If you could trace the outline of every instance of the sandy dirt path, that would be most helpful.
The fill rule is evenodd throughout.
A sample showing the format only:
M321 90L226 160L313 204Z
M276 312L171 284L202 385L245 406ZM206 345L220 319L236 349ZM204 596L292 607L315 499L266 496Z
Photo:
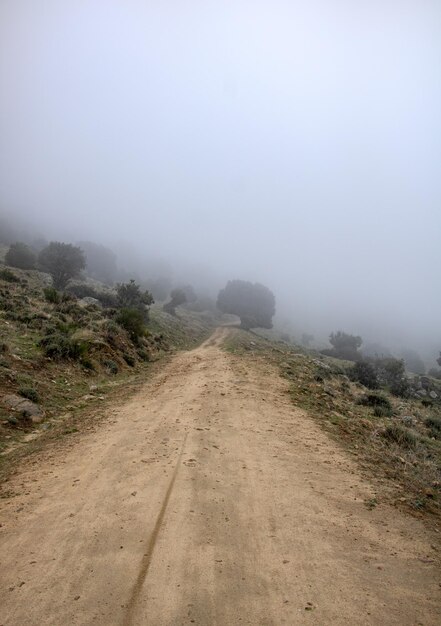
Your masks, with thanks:
M20 495L2 502L0 535L1 547L0 626L80 625L255 625L440 625L440 577L435 561L434 539L421 523L383 504L369 511L364 502L375 495L371 486L359 474L354 464L303 411L291 406L286 382L273 370L258 363L247 369L241 358L223 352L218 346L229 330L220 328L210 340L194 351L179 354L128 403L115 408L95 432L78 435L75 445L42 457L38 466L27 464L10 485Z

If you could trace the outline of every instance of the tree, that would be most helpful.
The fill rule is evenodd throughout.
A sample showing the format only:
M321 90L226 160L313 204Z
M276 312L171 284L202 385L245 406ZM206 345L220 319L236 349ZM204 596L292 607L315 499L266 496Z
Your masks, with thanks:
M241 280L232 280L227 283L226 287L219 292L217 300L217 306L222 312L236 315L240 317L241 323L241 327L247 330L258 327L265 328L272 328L272 318L275 313L275 298L273 293L265 286L258 283L253 283Z
M187 296L185 290L181 288L176 288L171 291L170 295L171 299L168 303L164 304L163 309L166 312L172 315L176 315L176 307L183 304L187 301Z
M34 269L36 265L36 253L28 246L20 241L15 243L11 244L5 256L5 263L10 266L26 270L27 269Z
M440 351L440 355L439 357L436 361L438 364L439 365L441 366L441 353Z
M332 332L329 338L329 342L333 346L333 350L325 352L338 358L355 361L360 360L361 356L358 350L362 344L362 338L359 336L355 336L338 330L336 333Z
M139 285L132 279L127 283L118 284L116 288L118 305L119 307L127 309L135 309L142 313L144 321L148 319L149 306L155 302L152 295L148 290L142 292Z
M52 275L54 287L58 289L63 290L70 279L77 277L86 266L86 262L83 251L78 247L73 245L60 242L50 242L40 253L38 257L38 263L42 270L47 272Z
M144 333L144 320L143 313L139 309L128 307L130 308L123 307L114 320L126 330L133 342L137 343L139 339Z
M86 257L86 269L89 276L94 279L108 285L112 285L116 278L117 272L116 254L113 251L106 247L89 241L85 241L78 244L84 252Z
M375 360L375 365L378 377L380 382L387 385L391 393L397 396L406 397L409 392L409 383L406 376L404 361L396 358L383 358Z

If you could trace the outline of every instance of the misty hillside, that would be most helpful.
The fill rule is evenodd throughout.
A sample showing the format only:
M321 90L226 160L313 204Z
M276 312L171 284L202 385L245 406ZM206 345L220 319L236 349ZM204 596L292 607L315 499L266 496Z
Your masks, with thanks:
M102 296L105 303L112 297L114 307L105 307L98 299L89 297L80 298L69 292L59 292L51 286L52 276L33 270L24 270L0 266L0 387L2 395L0 403L0 447L6 452L26 433L35 433L26 439L31 442L36 435L58 426L62 429L76 428L74 414L79 408L92 406L115 388L129 386L137 376L149 376L149 367L155 362L179 349L190 348L208 335L217 322L216 314L209 311L196 312L180 308L179 316L164 313L161 307L152 307L138 334L134 334L130 321L120 317L116 292L94 281L94 295ZM8 462L8 457L3 456L3 464Z
M440 245L441 223L441 1L258 0L163 2L95 0L0 0L0 572L0 626L243 626L440 626L441 517L441 334Z

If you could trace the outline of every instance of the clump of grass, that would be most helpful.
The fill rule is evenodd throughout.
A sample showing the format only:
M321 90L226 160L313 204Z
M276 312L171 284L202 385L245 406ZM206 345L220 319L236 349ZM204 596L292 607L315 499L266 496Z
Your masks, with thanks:
M373 411L374 416L379 417L391 417L392 415L392 409L389 407L381 405L378 405L374 406Z
M0 269L0 279L1 279L7 282L14 283L18 283L21 281L20 280L13 272L6 268L2 268L4 269Z
M130 367L134 367L136 362L134 357L127 353L125 353L122 355L124 360Z
M57 304L60 302L61 298L60 293L53 287L48 287L44 289L44 296L46 301L53 304Z
M108 359L103 362L103 364L107 371L111 374L117 374L119 370L117 363L115 361Z
M374 415L378 417L388 417L392 416L392 405L388 398L380 394L376 393L370 393L361 397L358 402L359 404L364 406L373 407L374 411Z
M425 407L427 408L433 406L433 401L430 399L424 398L421 400L421 404Z
M377 389L379 386L378 376L375 367L370 363L366 361L359 361L352 367L348 374L351 380L359 382L366 387L373 389Z
M61 360L66 359L79 360L86 357L87 351L87 346L84 342L73 340L69 335L62 332L55 332L47 335L40 340L39 344L43 349L44 353L46 356L55 360Z
M429 431L430 436L435 439L441 439L441 418L435 417L429 417L425 420L425 424Z
M418 443L418 439L417 434L405 427L397 424L391 424L386 427L382 434L385 439L391 443L395 443L404 448L410 449L414 449Z
M20 387L18 391L18 394L23 397L35 403L39 403L39 397L38 393L36 389L31 387Z
M388 398L380 394L376 393L372 393L362 396L359 400L359 404L366 406L382 406L392 408L392 406Z
M80 360L80 362L83 368L88 371L95 371L96 368L94 362L86 355L87 356L83 356Z

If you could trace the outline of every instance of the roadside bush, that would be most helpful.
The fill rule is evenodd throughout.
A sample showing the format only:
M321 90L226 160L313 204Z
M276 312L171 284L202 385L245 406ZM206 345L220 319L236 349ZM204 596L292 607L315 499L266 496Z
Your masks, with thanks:
M10 266L25 270L30 269L34 269L36 265L36 255L30 247L20 241L15 243L11 244L5 256L5 263Z
M118 284L116 288L118 306L126 310L138 310L141 314L143 318L143 321L147 321L149 312L149 306L154 303L153 295L148 291L142 292L139 286L135 282L133 279L128 283Z
M68 334L61 331L56 332L50 332L40 340L39 344L43 349L44 355L55 360L61 360L66 359L79 360L86 357L87 353L87 345L83 342L72 339Z
M356 362L349 372L349 376L351 380L356 381L360 383L366 387L370 389L376 389L379 387L379 383L377 373L375 368L372 364L367 361L360 361Z
M35 403L39 403L39 398L38 393L34 388L30 387L20 387L18 391L18 394L23 397Z
M417 444L418 440L417 436L414 432L407 428L403 426L397 424L393 424L386 427L382 434L383 436L388 442L395 443L404 448L411 449L415 448Z
M144 316L140 310L133 308L123 308L115 318L115 322L124 328L127 332L132 340L136 343L144 333Z

